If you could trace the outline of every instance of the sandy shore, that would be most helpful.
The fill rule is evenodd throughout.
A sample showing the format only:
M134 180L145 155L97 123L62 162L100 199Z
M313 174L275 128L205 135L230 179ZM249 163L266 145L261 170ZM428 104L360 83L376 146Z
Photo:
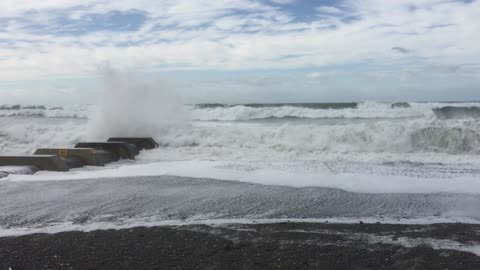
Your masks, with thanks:
M480 269L480 258L471 243L480 240L480 225L456 224L414 225L362 224L320 224L283 223L279 224L235 225L214 226L198 225L175 227L142 227L120 230L107 230L88 232L66 232L55 234L36 234L13 237L0 238L0 269L198 269L450 269Z

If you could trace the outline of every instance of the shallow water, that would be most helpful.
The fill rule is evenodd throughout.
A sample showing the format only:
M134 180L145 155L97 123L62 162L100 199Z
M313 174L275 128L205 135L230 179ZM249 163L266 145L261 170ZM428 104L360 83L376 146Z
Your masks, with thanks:
M373 194L346 192L338 189L311 187L297 188L195 178L168 176L154 176L152 177L131 177L103 179L89 179L65 181L44 181L28 182L0 181L0 229L2 235L22 234L32 230L38 232L78 230L84 228L113 228L124 226L136 226L158 224L168 221L166 224L196 223L221 221L226 222L246 222L250 220L307 220L356 222L360 220L373 222L418 223L459 222L480 223L480 194L408 194L404 193L394 194L385 193Z

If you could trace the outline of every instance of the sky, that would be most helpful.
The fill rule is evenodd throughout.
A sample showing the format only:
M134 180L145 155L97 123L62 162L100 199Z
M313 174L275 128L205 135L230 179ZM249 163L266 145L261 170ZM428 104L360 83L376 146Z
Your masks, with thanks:
M232 103L253 102L326 102L375 100L379 101L452 100L480 100L480 0L203 0L41 0L1 0L0 5L0 103L89 103L101 87L100 80L102 67L106 66L153 81L161 81L158 87L172 87L189 103L214 102Z

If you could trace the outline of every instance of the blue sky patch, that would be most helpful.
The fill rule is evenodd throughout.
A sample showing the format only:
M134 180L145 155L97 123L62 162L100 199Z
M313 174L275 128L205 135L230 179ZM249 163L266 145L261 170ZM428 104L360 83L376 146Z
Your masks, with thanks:
M102 31L123 32L136 31L144 24L147 19L147 14L144 12L136 10L122 11L115 10L103 14L95 13L84 15L77 19L73 19L66 14L60 13L59 15L58 11L51 11L54 19L46 24L37 24L27 25L24 29L32 33L39 34L68 35L82 35L94 32Z

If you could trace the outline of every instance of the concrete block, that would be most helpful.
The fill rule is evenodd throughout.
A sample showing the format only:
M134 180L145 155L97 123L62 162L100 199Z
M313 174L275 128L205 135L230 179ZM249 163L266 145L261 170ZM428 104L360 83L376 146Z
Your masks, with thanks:
M124 142L136 145L136 147L140 150L144 150L144 149L148 150L151 149L158 148L158 143L151 137L113 137L108 139L109 142Z
M75 148L92 148L98 150L103 150L109 152L113 161L117 161L121 159L130 159L134 160L135 156L138 152L138 148L135 145L123 142L81 142L76 145Z
M112 161L111 155L108 151L102 150L98 150L91 148L43 148L37 150L33 155L56 155L61 157L66 160L70 168L82 167L86 165L89 166L103 166L108 163Z

